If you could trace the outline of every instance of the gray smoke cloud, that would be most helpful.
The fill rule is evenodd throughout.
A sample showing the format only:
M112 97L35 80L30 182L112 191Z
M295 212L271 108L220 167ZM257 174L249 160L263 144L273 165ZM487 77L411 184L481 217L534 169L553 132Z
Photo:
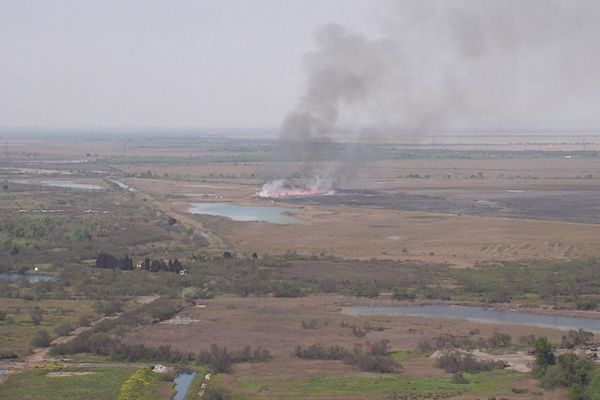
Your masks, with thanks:
M305 144L294 147L299 152L318 152L318 146L307 144L317 141L356 141L361 135L376 134L412 133L416 137L430 133L459 132L571 131L595 129L600 126L600 2L589 0L403 0L390 2L381 17L382 37L371 39L336 25L323 26L315 34L315 50L306 55L307 86L304 94L282 124L280 138Z

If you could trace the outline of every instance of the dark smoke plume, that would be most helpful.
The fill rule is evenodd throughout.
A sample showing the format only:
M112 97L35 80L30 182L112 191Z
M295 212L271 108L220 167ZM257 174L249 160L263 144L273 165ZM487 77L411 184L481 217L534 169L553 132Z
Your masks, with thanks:
M411 135L417 140L430 133L464 132L475 133L545 132L587 130L600 128L600 2L593 0L401 0L390 2L381 19L382 37L373 40L337 25L324 26L315 33L315 51L306 55L307 86L304 94L282 124L280 136L295 154L306 160L317 158L329 148L318 143L340 141L350 143L363 140L366 135L393 138L396 134ZM349 168L343 159L340 171Z

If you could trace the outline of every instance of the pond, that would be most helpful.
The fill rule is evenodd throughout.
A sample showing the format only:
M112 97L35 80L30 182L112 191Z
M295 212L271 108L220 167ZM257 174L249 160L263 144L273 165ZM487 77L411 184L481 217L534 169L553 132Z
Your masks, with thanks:
M190 372L182 372L174 379L175 387L176 392L172 400L184 400L185 397L193 380L196 375L196 372L188 373Z
M19 180L13 180L12 182L20 184L33 185L39 185L51 187L58 187L65 188L76 189L97 190L102 189L102 186L91 184L80 183L70 180L57 179L37 180L17 179Z
M29 283L33 283L50 281L54 281L56 278L55 276L42 274L28 274L6 273L0 273L0 280L4 280L17 281L22 279L26 279Z
M348 315L381 316L411 316L432 318L460 319L477 322L512 325L520 325L553 328L562 330L579 329L596 332L600 332L600 320L578 317L557 316L510 311L500 311L481 307L442 305L427 305L423 306L360 306L344 307L341 312Z
M260 221L281 224L290 224L299 223L299 221L288 213L292 212L291 209L274 206L245 206L229 203L192 203L188 212L192 214L199 214L212 215L230 218L235 221Z

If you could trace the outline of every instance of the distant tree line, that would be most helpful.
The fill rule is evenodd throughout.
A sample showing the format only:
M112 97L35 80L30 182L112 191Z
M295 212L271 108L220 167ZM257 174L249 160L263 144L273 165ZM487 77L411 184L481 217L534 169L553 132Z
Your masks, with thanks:
M133 270L134 266L133 259L127 256L119 258L107 253L102 252L98 254L95 265L98 268L112 269L129 270ZM179 273L186 268L184 266L178 259L170 259L166 262L161 259L155 259L145 258L140 269L152 272L158 272L162 271Z
M129 270L134 270L133 260L127 256L122 258L118 258L112 255L107 253L102 252L98 254L95 265L98 268L114 269Z
M79 335L71 341L53 346L50 354L61 356L82 353L86 353L109 356L113 360L132 362L166 362L175 363L193 361L210 366L211 370L219 373L230 372L234 363L247 362L259 362L271 360L272 356L268 350L260 347L254 349L249 346L237 351L229 351L224 347L220 347L214 344L209 349L196 354L189 352L183 352L173 349L168 345L162 345L158 347L149 347L142 344L127 344L107 333L88 331Z

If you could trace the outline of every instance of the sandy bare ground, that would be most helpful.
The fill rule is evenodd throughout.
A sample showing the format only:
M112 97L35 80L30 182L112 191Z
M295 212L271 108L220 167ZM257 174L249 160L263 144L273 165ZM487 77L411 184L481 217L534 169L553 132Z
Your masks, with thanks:
M531 373L535 361L535 357L523 351L517 351L508 353L492 354L478 349L471 351L457 350L463 354L468 354L480 361L484 361L503 362L506 366L506 370L511 370L516 372L527 373ZM433 359L438 359L443 356L445 352L441 351L435 351L430 357Z

